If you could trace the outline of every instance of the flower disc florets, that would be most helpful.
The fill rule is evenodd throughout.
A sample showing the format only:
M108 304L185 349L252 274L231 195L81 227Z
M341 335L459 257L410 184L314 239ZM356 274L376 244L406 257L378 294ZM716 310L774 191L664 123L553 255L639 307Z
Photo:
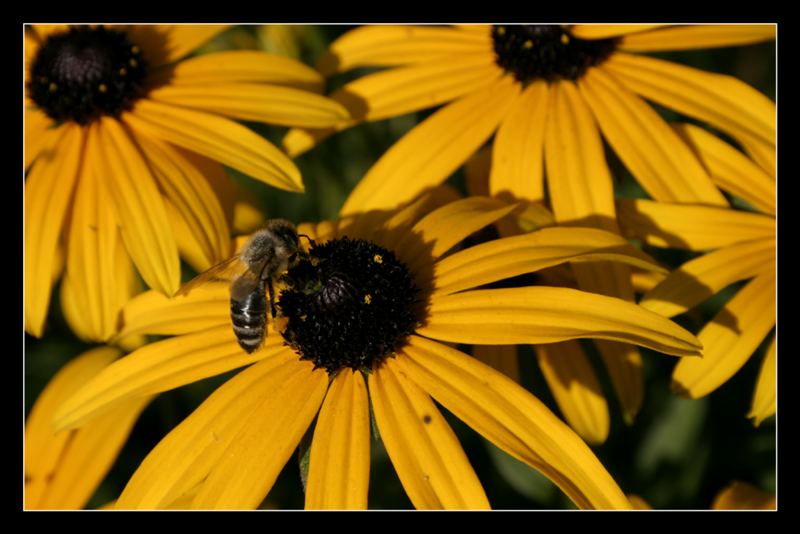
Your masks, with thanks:
M129 40L126 33L101 27L72 27L68 31L52 35L43 43L32 64L28 88L31 98L48 116L58 122L71 120L81 124L86 124L102 115L118 116L123 111L130 108L133 102L143 94L143 82L147 74L140 48Z
M365 240L352 240L347 237L312 246L308 255L284 275L283 280L288 286L282 293L278 302L281 314L288 320L283 336L287 344L300 353L301 359L312 360L316 367L322 367L332 374L344 367L368 370L398 349L409 334L414 330L416 319L413 309L417 290L413 277L407 268L392 252Z
M506 71L512 73L519 82L526 83L539 79L554 81L561 79L575 80L581 77L589 67L597 65L606 60L616 47L617 39L584 40L573 37L565 27L558 25L507 25L492 27L492 35L497 64Z

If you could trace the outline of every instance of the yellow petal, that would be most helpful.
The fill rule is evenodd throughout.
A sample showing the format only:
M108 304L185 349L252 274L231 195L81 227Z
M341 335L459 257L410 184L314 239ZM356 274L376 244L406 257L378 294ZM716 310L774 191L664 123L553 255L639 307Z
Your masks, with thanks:
M548 110L548 85L543 81L534 82L524 90L500 125L493 144L492 163L489 185L491 196L500 196L507 195L516 199L524 199L532 201L544 201L543 162L543 149Z
M489 509L489 504L483 489L456 436L429 396L412 381L407 378L397 360L403 359L406 355L402 354L396 359L388 359L369 375L369 386L376 422L383 442L403 486L413 505L418 509Z
M695 399L707 395L724 383L740 369L774 326L776 321L775 296L775 281L774 272L756 277L737 293L710 322L701 331L697 336L703 344L702 358L681 360L673 372L673 388L679 395Z
M46 387L35 403L26 423L25 436L25 508L30 509L80 509L86 504L114 461L141 409L145 406L149 399L139 400L121 407L102 420L95 421L77 430L55 432L51 424L54 410L71 394L120 354L119 350L109 347L100 347L78 356L61 369Z
M739 481L734 481L716 496L712 505L712 509L717 510L776 510L776 496L766 492L750 484Z
M644 398L644 368L641 355L637 347L625 344L607 341L596 340L595 344L604 363L621 408L624 422L629 425L633 424L634 420L640 409Z
M575 37L582 39L603 39L631 34L636 34L640 32L646 32L654 28L658 28L661 24L594 24L590 25L575 25L570 28L570 33Z
M229 25L132 25L127 28L126 32L132 42L142 48L144 57L151 65L156 66L176 61L187 55L215 36L229 27Z
M617 485L585 443L531 394L503 375L458 351L432 341L412 336L397 361L399 372L418 384L446 408L501 449L543 473L555 483L581 508L627 508L629 503Z
M608 435L610 423L608 406L597 378L591 365L579 343L574 341L536 346L536 352L539 366L554 398L569 425L589 444L596 445L604 443Z
M188 417L159 442L143 461L131 478L119 498L116 509L142 509L163 508L200 483L222 456L234 437L245 426L248 418L286 377L296 370L296 355L286 352L271 358L267 358L240 372L216 390Z
M654 246L700 251L706 249L723 247L740 242L772 238L775 234L775 219L769 216L741 211L714 207L683 205L655 202L645 200L619 199L617 203L619 221L625 235L630 238L641 239Z
M153 170L153 174L162 192L186 227L193 243L197 244L204 261L202 271L226 258L230 248L229 230L222 207L212 187L203 175L183 153L167 143L163 143L153 139L141 139L139 145Z
M645 293L653 288L666 278L667 273L648 272L635 270L631 274L632 284L636 293Z
M293 362L290 367L291 371L280 383L272 385L266 396L253 413L247 417L244 425L232 439L224 454L213 467L193 503L192 508L209 509L254 509L261 503L315 417L322 403L328 384L328 374L322 369L313 370L313 363L307 362Z
M732 245L706 254L685 263L678 269L674 271L662 282L643 296L640 304L644 307L667 317L671 317L685 312L709 298L734 282L750 278L759 274L774 272L776 247L775 240L768 238Z
M318 68L326 76L363 66L388 66L427 62L436 60L446 62L454 55L471 55L491 51L491 41L485 35L448 28L417 26L363 26L346 33L331 44L328 53L319 61Z
M773 337L762 363L758 377L754 393L750 411L747 416L753 419L754 426L759 426L767 418L776 413L776 378L777 372L776 349L776 339Z
M204 285L184 295L170 299L155 291L151 291L140 294L125 305L120 320L121 328L119 337L137 334L178 335L199 331L217 326L230 324L230 284L222 282Z
M735 137L754 161L773 179L776 175L776 162L777 154L774 137L769 143L756 137L744 134L740 134Z
M251 354L246 353L238 344L230 326L222 326L200 332L164 340L146 345L110 365L61 406L55 417L57 428L74 427L83 421L105 412L121 400L167 391L198 380L223 373L275 355L289 349L281 349L282 341L277 335L268 337L261 349Z
M678 26L624 36L618 47L623 50L643 52L683 50L752 44L775 39L776 33L776 25L761 25L757 24L745 25L725 24L727 25L710 25Z
M133 111L123 113L123 120L143 135L157 137L211 158L273 186L292 191L303 191L303 186L299 171L290 159L262 137L241 125L222 117L159 103L146 99L140 99Z
M741 135L748 135L774 145L776 125L776 112L775 103L761 93L734 77L712 73L649 57L618 53L612 56L604 63L602 68L609 71L626 87L647 99L689 116L699 119L737 138Z
M601 138L590 110L574 84L569 81L553 85L551 92L551 106L545 138L545 151L548 182L554 214L560 222L584 226L593 226L611 231L617 231L613 204L614 194L610 173L606 162Z
M188 59L177 64L170 72L171 76L170 83L176 86L200 86L214 83L255 82L289 86L318 92L322 89L323 79L315 70L291 58L249 50L236 50L207 54Z
M193 85L169 85L149 91L147 98L170 105L190 108L200 111L218 114L237 119L280 125L315 128L331 126L349 118L349 114L345 108L333 99L295 88L272 85L238 82L239 83L222 82Z
M77 311L85 328L84 339L99 342L107 341L117 332L119 310L125 302L119 299L118 284L124 285L124 281L117 278L117 255L125 250L119 235L117 219L113 211L112 201L94 166L87 165L82 168L74 198L72 220L69 228L67 265L68 291L74 296L80 296L74 303L80 302Z
M305 509L367 509L367 497L369 481L370 455L370 425L369 402L366 385L360 372L344 369L335 376L319 414L310 451L310 462L305 497Z
M519 86L511 77L507 76L482 89L449 104L415 127L381 157L358 184L346 201L340 213L342 215L374 209L392 208L414 197L426 188L440 184L489 138L507 112L519 91Z
M520 384L520 379L518 353L516 345L475 345L473 348L473 356L478 360L500 372L507 376L516 382Z
M774 177L768 174L743 154L707 131L691 124L673 124L672 126L681 137L694 151L708 171L712 180L721 188L743 199L762 211L771 214L776 213L776 186Z
M58 139L59 130L54 126L53 121L42 112L38 110L34 111L26 108L25 113L25 129L24 133L25 155L24 165L27 170L32 163L43 151L52 146L53 142Z
M472 233L496 221L511 212L516 207L493 199L484 197L472 197L455 201L445 205L430 213L419 221L396 246L396 251L409 266L413 272L417 272L419 278L424 280L423 265L428 265Z
M653 108L629 90L604 68L591 68L579 83L581 94L592 109L604 136L626 166L647 192L658 201L692 202L716 205L728 205L724 197L714 185L700 163L691 151L669 127Z
M93 165L96 173L103 179L114 205L123 240L130 255L145 282L151 287L169 295L178 290L180 279L180 267L177 246L166 215L161 194L157 187L151 171L139 148L134 143L125 129L115 119L105 118L92 127L87 145L87 158Z
M605 260L624 262L643 268L663 271L653 260L629 244L624 238L606 231L586 228L573 228L553 227L522 235L498 239L459 251L436 263L434 267L434 282L437 293L448 294L567 262L580 262Z
M651 510L653 509L651 505L641 497L637 495L633 494L627 495L629 501L631 505L634 510Z
M51 36L57 33L65 32L70 26L63 24L36 24L31 27L36 34L40 41L43 42Z
M667 319L624 300L567 288L541 286L507 289L474 290L445 296L435 295L430 299L424 324L417 332L425 336L440 340L460 343L489 344L550 343L580 338L594 338L631 343L669 354L680 355L695 355L699 353L700 344L691 334Z
M41 336L49 304L53 267L59 235L78 175L83 154L84 138L81 127L68 124L60 128L60 136L52 149L42 154L28 175L25 186L25 313L26 331L37 337Z

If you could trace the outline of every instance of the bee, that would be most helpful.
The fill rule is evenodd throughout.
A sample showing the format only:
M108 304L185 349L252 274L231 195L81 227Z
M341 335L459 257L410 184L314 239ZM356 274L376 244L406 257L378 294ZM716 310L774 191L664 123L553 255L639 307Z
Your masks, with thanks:
M252 235L239 253L203 272L183 286L177 294L182 295L203 284L211 281L225 279L232 275L230 290L230 307L233 329L239 345L248 353L252 353L260 347L266 335L267 319L267 294L269 298L270 312L273 320L276 316L274 287L273 280L296 264L304 253L299 245L299 237L306 237L312 245L312 240L303 234L298 234L295 225L285 219L272 219L267 222L265 227Z

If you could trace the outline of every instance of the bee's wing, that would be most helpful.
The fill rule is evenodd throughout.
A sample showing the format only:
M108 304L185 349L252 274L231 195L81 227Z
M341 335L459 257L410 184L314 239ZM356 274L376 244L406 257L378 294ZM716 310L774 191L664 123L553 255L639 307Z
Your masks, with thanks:
M188 293L192 290L206 283L217 281L227 281L236 276L245 272L250 272L246 265L240 259L239 255L237 254L213 266L207 270L201 273L181 287L176 294L176 296L184 295Z

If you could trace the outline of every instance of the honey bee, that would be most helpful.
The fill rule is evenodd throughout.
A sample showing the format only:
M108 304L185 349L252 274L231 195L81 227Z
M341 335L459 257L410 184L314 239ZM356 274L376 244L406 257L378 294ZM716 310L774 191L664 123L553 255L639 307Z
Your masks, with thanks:
M211 281L226 279L231 276L230 299L231 318L235 335L239 344L246 352L251 353L260 347L266 335L267 319L267 294L272 318L276 317L275 299L273 281L299 261L300 255L304 254L299 245L299 237L305 237L313 244L312 240L303 234L298 234L295 225L285 219L272 219L267 222L265 227L252 235L239 253L203 272L183 286L177 294L182 295L203 284Z

